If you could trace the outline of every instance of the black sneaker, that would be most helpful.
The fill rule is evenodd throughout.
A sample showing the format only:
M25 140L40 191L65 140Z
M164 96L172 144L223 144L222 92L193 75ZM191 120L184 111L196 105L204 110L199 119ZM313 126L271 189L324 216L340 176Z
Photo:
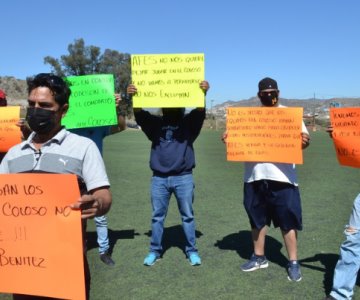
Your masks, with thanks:
M293 261L289 261L287 270L288 274L288 280L296 282L298 282L302 279L302 275L300 270L300 266L298 262L299 261L294 260Z
M100 254L100 258L102 262L109 266L114 266L115 264L115 263L111 257L111 255L107 252L103 252L105 253Z

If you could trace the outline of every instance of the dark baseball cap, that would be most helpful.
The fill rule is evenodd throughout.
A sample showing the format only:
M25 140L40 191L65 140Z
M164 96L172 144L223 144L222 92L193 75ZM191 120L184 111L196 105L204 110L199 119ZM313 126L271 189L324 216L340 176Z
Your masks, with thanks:
M261 80L258 85L259 89L259 91L270 89L278 90L277 82L274 79L267 77Z

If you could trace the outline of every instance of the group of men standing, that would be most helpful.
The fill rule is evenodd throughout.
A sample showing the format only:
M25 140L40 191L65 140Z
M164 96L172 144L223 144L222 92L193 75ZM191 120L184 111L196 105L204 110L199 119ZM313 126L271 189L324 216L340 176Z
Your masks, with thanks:
M87 219L94 218L106 224L105 214L109 211L112 201L110 185L102 158L102 141L105 136L125 129L125 117L120 115L116 126L101 128L88 128L69 131L61 126L61 120L68 110L71 91L66 82L60 77L50 74L40 74L28 81L28 105L26 119L32 133L21 143L11 148L5 156L0 166L0 173L34 173L41 172L50 173L73 174L78 175L81 197L71 207L81 210L84 229ZM191 266L199 266L202 262L196 244L194 211L193 213L194 190L193 170L195 166L194 143L200 132L205 118L205 106L191 110L187 115L184 108L162 108L162 116L156 116L142 109L133 109L136 121L151 142L150 167L153 173L151 181L151 201L152 209L150 249L144 260L144 265L151 266L163 255L162 242L165 220L171 195L175 194L186 239L184 251ZM243 272L253 271L268 267L265 251L265 239L267 227L272 223L276 227L280 227L283 236L289 259L287 270L288 280L297 282L302 279L297 253L297 231L302 229L302 220L301 203L295 168L294 164L263 162L246 162L244 176L244 206L249 218L252 233L253 253L249 260L240 267ZM276 81L267 77L258 82L258 96L263 107L282 107L279 102L280 92ZM304 124L299 138L303 149L309 146L311 140ZM114 264L110 256L109 249L106 245L101 249L100 253L103 261L110 265ZM87 295L89 299L90 283L90 274L86 263L85 267ZM207 81L202 81L198 87L206 94L210 86ZM127 94L131 96L137 93L136 85L128 85ZM32 299L27 295L14 295L14 299ZM347 299L338 297L333 292L330 297L337 299ZM226 142L226 131L221 139ZM60 159L70 162L65 166ZM117 95L116 102L121 100Z

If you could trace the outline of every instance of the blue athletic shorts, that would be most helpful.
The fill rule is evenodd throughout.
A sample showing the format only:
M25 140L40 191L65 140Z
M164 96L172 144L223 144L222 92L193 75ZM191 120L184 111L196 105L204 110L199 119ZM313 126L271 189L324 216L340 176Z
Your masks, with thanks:
M244 206L249 218L250 223L252 228L260 229L266 225L270 226L272 220L274 227L279 227L284 231L295 229L298 230L302 230L302 220L301 201L298 187L288 183L269 180L261 180L253 182L244 183Z

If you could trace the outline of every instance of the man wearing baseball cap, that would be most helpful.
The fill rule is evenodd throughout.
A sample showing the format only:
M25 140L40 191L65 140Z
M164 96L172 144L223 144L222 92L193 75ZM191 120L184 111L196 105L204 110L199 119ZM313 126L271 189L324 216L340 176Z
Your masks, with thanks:
M301 205L296 172L294 164L284 163L260 162L245 162L244 183L244 206L248 215L252 231L252 238L254 251L249 261L241 265L241 270L247 272L269 267L265 254L265 239L268 227L272 222L275 227L280 227L288 254L289 260L287 267L288 280L297 282L301 280L302 278L297 256L297 231L302 229L302 218ZM259 82L258 87L258 96L263 107L284 107L279 104L279 96L280 92L276 81L272 78L266 77ZM299 136L302 140L302 149L305 149L309 144L309 134L303 122L302 127L302 132ZM226 140L226 132L223 139Z

